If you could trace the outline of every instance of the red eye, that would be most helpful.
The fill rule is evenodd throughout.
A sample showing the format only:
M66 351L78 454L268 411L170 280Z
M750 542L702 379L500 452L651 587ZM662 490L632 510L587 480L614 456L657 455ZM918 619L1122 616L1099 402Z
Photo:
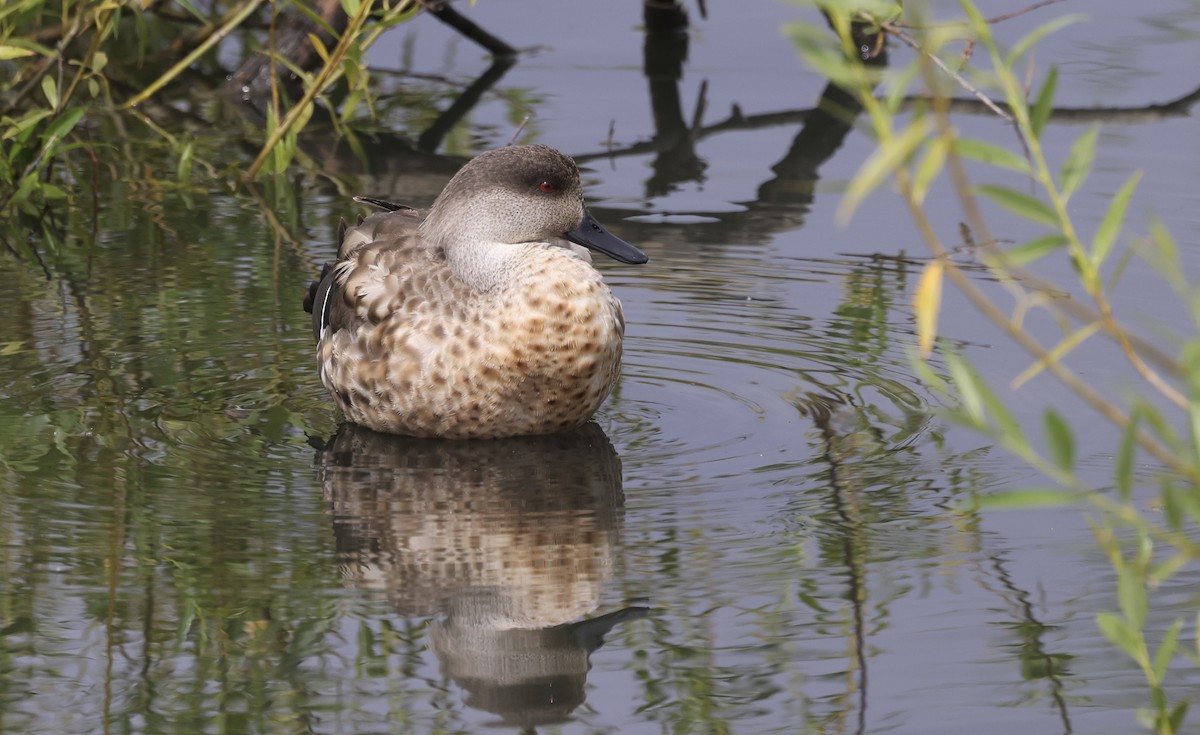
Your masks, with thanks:
M544 193L553 193L556 189L555 185L545 179L539 183L538 188Z

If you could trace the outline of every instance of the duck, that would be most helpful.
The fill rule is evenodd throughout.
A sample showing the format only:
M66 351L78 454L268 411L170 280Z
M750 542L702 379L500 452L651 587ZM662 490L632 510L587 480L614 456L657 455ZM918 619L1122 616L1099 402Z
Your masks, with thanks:
M598 252L626 265L648 263L647 254L608 231L585 207L580 172L573 159L555 148L540 144L507 146L476 155L453 176L427 211L364 196L355 200L382 208L351 227L341 222L337 258L310 287L304 307L311 312L320 380L348 421L382 433L453 439L481 439L548 434L571 430L588 422L611 392L620 374L625 323L622 306L594 266L589 252Z

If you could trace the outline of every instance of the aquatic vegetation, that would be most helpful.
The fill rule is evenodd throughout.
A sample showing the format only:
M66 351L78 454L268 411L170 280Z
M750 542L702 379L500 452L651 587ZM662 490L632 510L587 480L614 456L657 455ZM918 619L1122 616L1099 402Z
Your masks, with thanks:
M821 28L797 27L792 32L807 61L854 94L868 115L878 147L852 181L841 204L842 217L853 216L869 193L893 182L931 253L916 290L914 303L922 355L916 358L926 380L955 398L958 406L944 416L980 433L1042 472L1055 487L1018 490L978 498L978 508L1078 503L1090 509L1096 537L1114 566L1119 613L1098 614L1097 623L1108 640L1138 664L1150 691L1150 705L1142 714L1143 723L1157 733L1181 732L1189 701L1169 701L1164 685L1175 657L1200 655L1185 650L1178 639L1187 622L1178 618L1158 641L1151 640L1146 625L1153 591L1200 558L1195 532L1200 524L1200 390L1200 334L1177 335L1174 355L1121 322L1112 297L1131 257L1138 255L1152 264L1195 324L1200 324L1200 289L1186 280L1175 242L1160 223L1151 218L1149 232L1124 251L1118 247L1130 200L1141 175L1134 172L1113 196L1105 215L1089 239L1073 220L1067 204L1087 179L1096 157L1099 128L1095 125L1078 137L1065 159L1055 168L1041 142L1053 114L1058 74L1049 68L1037 92L1031 95L1026 78L1033 50L1044 37L1081 18L1071 15L1054 18L1003 50L992 26L1008 17L987 19L972 2L962 1L963 17L948 21L924 17L924 5L890 3L818 2L841 42L832 44ZM1094 488L1080 473L1076 432L1053 407L1046 407L1042 427L1025 427L964 357L942 347L951 374L948 381L925 366L924 359L937 348L937 320L944 283L951 284L1033 360L1013 381L1014 388L1045 372L1118 429L1122 439L1113 450L1112 485ZM1108 339L1141 381L1140 391L1120 401L1067 365L1081 344ZM955 124L949 99L965 89L1013 129L1010 149L962 136ZM959 243L948 243L932 219L925 199L938 177L949 177L963 218ZM918 52L909 68L884 74L861 61L863 32L883 35ZM1013 247L1001 247L992 233L1001 226L984 218L982 199L1041 228L1045 233ZM1039 260L1066 255L1078 276L1078 284L1047 283L1033 271ZM1026 324L1032 313L1047 311L1062 330L1055 343L1043 343ZM1019 173L1028 183L1023 187L978 182L980 167ZM1004 289L988 290L963 272L963 251L972 265L986 265ZM1158 495L1150 504L1162 512L1148 512L1144 488L1158 484ZM1151 460L1161 468L1153 477L1140 476L1138 466ZM1061 297L1080 290L1091 301Z
M42 0L17 0L0 8L0 214L4 216L0 237L15 253L25 232L33 231L52 250L64 235L55 211L91 197L95 209L96 179L120 152L114 140L127 137L129 129L148 128L173 150L178 180L187 182L198 165L231 179L253 179L262 172L281 173L297 158L297 136L320 108L339 136L356 143L350 122L373 117L370 73L362 55L382 33L417 14L416 0L264 3L260 0L216 2L203 6L114 2L47 3ZM245 167L197 149L193 135L178 132L205 124L190 101L161 100L171 87L199 84L217 96L246 101L245 110L262 117L247 119L241 133L259 151ZM239 62L228 67L230 55Z

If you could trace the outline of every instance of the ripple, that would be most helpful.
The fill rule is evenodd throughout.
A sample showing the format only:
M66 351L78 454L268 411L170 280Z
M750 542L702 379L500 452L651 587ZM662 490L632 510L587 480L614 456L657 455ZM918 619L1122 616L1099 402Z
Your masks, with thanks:
M912 442L924 430L911 417L926 415L934 403L913 373L908 356L914 343L907 305L908 266L897 261L850 256L837 259L800 258L761 247L750 246L697 254L669 253L655 260L656 268L620 273L610 279L623 300L629 324L623 378L616 395L602 415L615 422L614 439L636 446L636 462L690 467L699 483L747 471L779 481L775 468L813 457L807 436L829 417L848 412L856 417L848 422L898 442Z

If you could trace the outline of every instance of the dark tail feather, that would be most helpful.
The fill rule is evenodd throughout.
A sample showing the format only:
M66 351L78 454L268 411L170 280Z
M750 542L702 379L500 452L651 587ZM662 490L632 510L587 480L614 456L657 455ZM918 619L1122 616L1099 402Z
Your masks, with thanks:
M409 206L373 197L363 196L356 196L352 199L357 202L371 205L390 212L405 210L412 210L413 208Z
M323 267L319 280L311 282L304 300L304 309L313 315L312 319L314 338L319 342L323 330L329 324L330 292L333 286L333 263L327 262Z
M320 277L310 283L303 301L303 307L305 312L312 313L316 299L318 290L322 282L329 273L333 266L333 262L328 262L323 265Z

